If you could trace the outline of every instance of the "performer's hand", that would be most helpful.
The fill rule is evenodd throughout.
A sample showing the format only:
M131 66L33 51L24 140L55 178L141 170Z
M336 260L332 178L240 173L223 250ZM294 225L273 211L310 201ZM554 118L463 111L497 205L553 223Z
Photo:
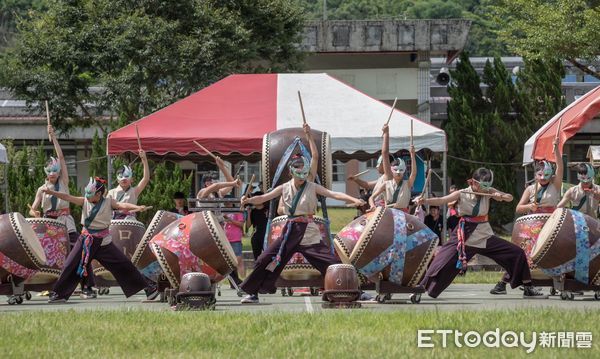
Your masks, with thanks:
M308 123L304 123L303 126L304 133L308 136L311 136L312 135L310 125L309 127Z
M146 152L144 150L140 149L139 150L139 155L140 159L145 160L147 159Z
M348 177L347 180L351 181L355 181L356 180L356 176L354 175L352 175Z
M377 206L374 205L370 207L366 212L371 212L375 210L376 210Z
M215 161L217 166L220 168L224 167L225 163L224 162L221 158L222 157L216 156Z
M532 204L529 204L529 210L532 212L536 212L538 209L538 205L534 203L530 203Z
M32 216L36 218L40 218L41 216L41 212L37 210L33 210L33 208L30 208L29 214Z
M230 184L235 187L240 188L242 184L241 180L239 177L237 178L233 181Z
M251 204L250 200L252 200L246 196L245 194L244 196L242 196L240 200L241 206L245 206L247 204Z
M414 145L410 145L409 150L411 156L414 156L415 154L415 149Z
M53 195L55 195L57 192L46 187L45 187L41 189L42 192L46 194Z
M556 152L558 148L559 141L558 138L555 138L553 142L553 152Z
M420 197L415 198L414 202L419 206L426 204L426 199L422 196L418 196Z
M389 133L389 128L388 124L384 124L383 129L382 127L382 131L384 134Z

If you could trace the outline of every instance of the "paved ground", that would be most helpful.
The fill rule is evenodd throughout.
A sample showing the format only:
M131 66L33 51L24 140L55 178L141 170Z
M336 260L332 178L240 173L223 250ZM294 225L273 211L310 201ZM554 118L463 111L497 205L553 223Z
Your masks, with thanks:
M360 310L385 311L396 310L454 310L469 309L474 310L497 309L535 308L550 307L560 309L578 310L585 309L600 309L600 301L595 300L591 291L582 296L576 296L574 301L561 300L557 295L545 300L528 300L522 299L522 292L518 289L509 291L507 295L495 296L488 294L491 284L475 285L453 285L436 300L423 295L421 302L417 304L411 304L408 300L408 294L395 294L389 304L380 304L372 303L364 304ZM111 288L111 294L100 296L94 300L82 300L76 295L66 304L50 305L46 303L47 297L41 297L34 293L32 299L20 305L8 305L5 300L0 301L0 312L48 310L91 310L108 309L117 310L121 309L170 310L169 305L157 301L152 303L142 302L144 295L137 295L127 299L122 295L119 288ZM261 296L261 303L257 305L241 305L235 291L223 286L222 295L217 298L216 311L234 311L263 312L284 311L288 312L321 311L321 297L295 295L291 297L284 297L279 294ZM543 292L549 293L546 287Z

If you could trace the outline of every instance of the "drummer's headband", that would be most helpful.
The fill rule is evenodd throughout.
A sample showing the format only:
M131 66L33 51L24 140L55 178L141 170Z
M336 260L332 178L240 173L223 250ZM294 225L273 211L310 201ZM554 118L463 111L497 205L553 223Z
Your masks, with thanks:
M124 164L117 174L117 179L120 181L124 179L131 179L133 175L133 171L132 171L131 167L128 166Z
M299 179L304 180L306 179L309 173L310 169L310 165L306 157L298 155L300 156L296 156L290 161L289 168L293 176Z
M50 160L49 160L44 168L46 175L55 174L59 174L61 169L60 162L59 160L53 157L50 157Z
M587 173L585 174L577 173L577 177L580 182L589 183L593 181L595 176L595 171L592 165L586 163L585 165L587 169Z
M391 169L394 174L403 174L406 170L406 164L404 160L400 158L398 158L393 162L398 162L391 166Z
M536 176L540 179L545 180L550 180L554 172L552 165L549 161L542 160L544 161L541 161L543 165L543 168L536 172Z
M105 188L105 183L106 181L102 179L97 177L95 178L90 177L89 181L86 187L85 188L85 197L89 199L90 198L92 197L98 192Z

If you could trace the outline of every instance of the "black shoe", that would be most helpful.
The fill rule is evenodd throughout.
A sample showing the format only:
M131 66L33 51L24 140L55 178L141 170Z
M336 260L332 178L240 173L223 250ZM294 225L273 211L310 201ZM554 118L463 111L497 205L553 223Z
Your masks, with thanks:
M64 304L66 303L66 299L64 298L60 298L56 293L52 292L51 292L49 296L48 303L51 304Z
M547 299L549 295L544 295L543 293L532 286L525 286L524 289L523 298L526 299Z
M506 287L506 283L505 283L501 281L500 280L490 292L490 294L498 295L503 294L507 294Z
M80 297L82 299L93 299L97 298L96 292L93 289L88 287L81 290Z
M157 298L159 294L158 287L155 285L150 285L144 289L147 299L151 301Z

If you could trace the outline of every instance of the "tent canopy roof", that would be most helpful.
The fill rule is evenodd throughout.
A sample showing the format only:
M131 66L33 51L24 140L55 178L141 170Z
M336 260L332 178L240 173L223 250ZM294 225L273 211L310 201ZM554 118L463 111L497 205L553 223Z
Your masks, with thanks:
M136 129L137 125L143 149L156 155L191 159L205 154L193 143L194 139L211 151L227 157L246 156L260 156L263 134L279 129L302 126L302 116L298 98L298 90L301 94L307 121L312 128L330 133L333 152L359 158L372 158L381 149L381 128L391 111L391 107L326 74L251 74L247 75L232 75L108 135L108 155L115 155L137 151ZM390 124L390 148L395 151L409 146L411 119L414 129L414 144L417 150L427 148L436 152L446 151L446 139L444 131L395 109Z

